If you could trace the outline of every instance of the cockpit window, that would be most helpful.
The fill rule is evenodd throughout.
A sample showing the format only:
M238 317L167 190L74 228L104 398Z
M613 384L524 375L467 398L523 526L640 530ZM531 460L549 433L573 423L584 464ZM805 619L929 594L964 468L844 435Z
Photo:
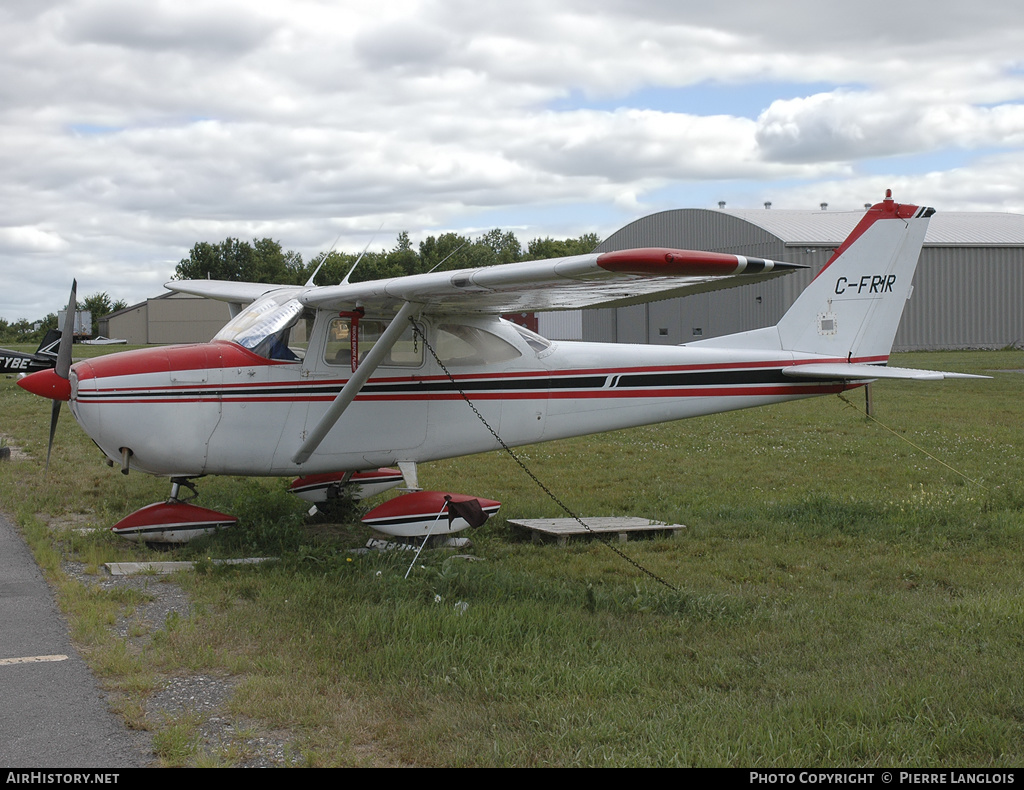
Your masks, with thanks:
M352 366L353 349L357 352L356 366L361 363L388 326L388 322L372 319L361 319L355 324L351 318L334 318L328 328L327 342L324 351L324 360L326 364L334 366ZM418 367L423 362L423 346L410 325L399 338L380 364L385 367Z
M447 366L494 364L518 358L522 355L514 346L493 334L471 325L455 324L443 324L438 327L436 349L439 359Z
M255 302L236 315L213 339L233 342L265 358L286 361L299 361L304 350L301 343L294 348L289 345L293 329L304 316L305 309L297 299L289 299L285 296L269 296Z

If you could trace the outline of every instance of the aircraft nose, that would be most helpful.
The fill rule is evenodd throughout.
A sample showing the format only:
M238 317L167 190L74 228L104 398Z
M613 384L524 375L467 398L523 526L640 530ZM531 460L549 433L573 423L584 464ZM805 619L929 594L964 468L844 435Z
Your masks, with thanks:
M29 375L17 381L18 386L36 395L53 400L64 401L70 400L72 387L69 379L61 377L52 369L47 369Z

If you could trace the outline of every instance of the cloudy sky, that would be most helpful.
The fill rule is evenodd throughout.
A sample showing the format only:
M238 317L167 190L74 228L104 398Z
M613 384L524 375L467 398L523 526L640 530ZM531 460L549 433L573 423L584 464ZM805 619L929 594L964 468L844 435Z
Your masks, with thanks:
M1024 211L1024 7L1017 0L897 2L622 0L375 0L1 0L0 13L0 318L40 318L64 305L72 276L78 278L80 297L101 291L130 303L157 295L194 242L270 236L307 257L332 246L358 252L376 232L375 248L391 247L399 230L417 239L450 230L473 235L498 226L521 238L607 235L635 218L668 208L717 206L795 208L855 209L892 187L897 198L946 210Z

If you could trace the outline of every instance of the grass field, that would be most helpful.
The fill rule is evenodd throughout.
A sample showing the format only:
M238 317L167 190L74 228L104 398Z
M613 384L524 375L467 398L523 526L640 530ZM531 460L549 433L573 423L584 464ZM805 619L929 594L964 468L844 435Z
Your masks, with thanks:
M407 556L352 556L369 534L359 524L308 524L281 480L204 479L200 504L241 516L239 528L174 551L173 559L275 554L282 561L268 566L227 569L200 562L200 572L179 577L196 607L190 619L169 618L142 651L129 652L110 626L135 601L76 582L61 572L61 559L76 558L97 570L103 561L157 556L109 535L106 528L132 510L167 496L168 482L110 470L64 409L48 482L42 476L50 405L0 380L0 432L31 457L0 465L0 504L23 528L73 622L75 638L105 682L123 695L122 712L133 725L153 729L166 765L236 764L237 755L188 747L190 719L145 721L140 702L170 675L219 672L237 680L229 715L290 733L292 758L309 765L530 766L1019 766L1024 764L1024 448L1024 353L1010 351L895 355L894 364L990 374L992 380L875 384L876 423L864 418L861 391L754 410L523 448L522 459L566 504L584 516L639 515L688 526L674 537L628 542L624 551L676 589L660 586L597 542L536 546L509 531L505 518L563 515L509 459L497 453L423 465L420 484L500 499L503 512L472 536L479 563L427 552L406 581ZM69 521L98 528L81 537L55 527Z

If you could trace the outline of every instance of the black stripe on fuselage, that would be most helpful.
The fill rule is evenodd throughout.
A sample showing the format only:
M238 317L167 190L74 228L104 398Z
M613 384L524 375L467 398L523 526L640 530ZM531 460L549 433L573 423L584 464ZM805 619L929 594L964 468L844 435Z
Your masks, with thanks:
M792 383L792 379L782 375L781 368L765 369L717 371L622 374L614 384L615 389L630 388L688 387L695 386L718 386Z
M460 390L469 393L504 393L588 391L607 389L618 391L637 389L812 384L814 379L805 379L798 382L783 375L781 368L760 368L756 369L698 371L621 372L604 375L565 375L475 379L467 378L454 382L443 380L390 382L386 381L368 382L359 393L363 396L405 395L420 396L456 393ZM151 400L221 398L225 400L259 398L281 398L296 399L334 397L341 391L344 381L319 384L283 384L279 386L207 387L142 390L79 390L78 400L85 402L96 400Z

